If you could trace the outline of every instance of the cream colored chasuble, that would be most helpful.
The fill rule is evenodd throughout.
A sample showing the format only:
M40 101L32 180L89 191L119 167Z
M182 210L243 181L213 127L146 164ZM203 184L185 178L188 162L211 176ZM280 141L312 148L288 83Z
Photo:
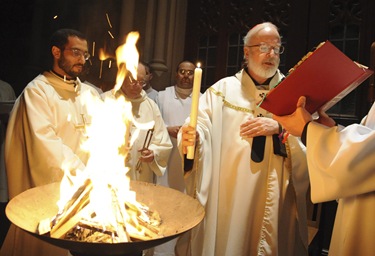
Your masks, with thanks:
M304 153L304 149L296 138L290 136L287 143L289 159L274 154L272 136L267 136L265 141L264 156L260 162L254 162L251 158L252 139L244 139L239 136L239 128L246 118L260 116L269 117L270 114L255 106L264 90L257 90L253 82L244 70L231 77L223 78L201 95L197 130L202 144L198 146L195 156L194 169L186 174L188 193L195 197L205 206L206 216L203 222L191 232L191 255L219 256L224 255L307 255L307 231L305 201L308 179ZM271 88L281 79L282 75L278 72L271 83ZM298 185L292 187L291 182ZM289 176L293 172L293 179Z
M38 186L61 180L63 173L62 166L70 166L71 170L84 169L88 156L80 147L81 142L85 139L85 125L91 121L85 106L83 95L100 98L96 90L78 81L67 81L50 72L44 72L29 83L16 102L11 113L7 130L5 149L5 158L7 170L9 193L11 198L32 187ZM1 255L13 256L49 256L68 255L67 251L44 242L11 225L1 251Z

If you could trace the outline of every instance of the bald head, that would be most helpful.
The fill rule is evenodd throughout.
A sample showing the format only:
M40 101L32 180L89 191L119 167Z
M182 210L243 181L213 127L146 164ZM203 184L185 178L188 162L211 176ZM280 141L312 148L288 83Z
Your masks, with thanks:
M278 29L273 23L269 22L266 22L258 24L249 30L247 34L244 38L244 44L247 45L251 45L252 41L256 40L256 38L266 33L272 33L276 35L277 35L279 43L281 40L281 38L278 32Z
M245 67L250 75L257 83L262 84L270 78L276 74L280 62L281 44L281 38L277 28L275 25L269 22L265 22L255 26L249 30L247 34L244 38L244 59Z

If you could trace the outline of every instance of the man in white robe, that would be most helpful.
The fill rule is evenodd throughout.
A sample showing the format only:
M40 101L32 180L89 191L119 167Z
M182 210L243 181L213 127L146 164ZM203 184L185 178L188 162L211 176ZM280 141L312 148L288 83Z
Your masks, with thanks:
M375 207L375 174L374 170L375 148L375 105L373 105L368 114L360 124L353 124L346 127L335 126L335 121L331 119L323 112L319 113L319 119L312 121L312 117L304 108L306 97L301 97L297 105L297 109L292 115L281 117L275 116L274 118L281 122L290 133L301 137L306 144L306 150L311 186L311 194L312 202L316 203L334 200L338 200L338 206L328 254L334 256L373 255L375 251L375 244L373 240L375 233L374 213Z
M164 90L159 92L157 102L161 112L164 121L167 126L168 132L173 145L173 147L165 175L158 179L158 184L178 190L181 192L185 192L185 184L183 176L182 159L179 152L177 144L177 135L180 128L190 113L192 100L191 96L193 89L194 70L195 66L191 61L183 60L177 65L176 72L176 85L168 87ZM156 248L154 256L174 256L174 250L177 238Z
M176 74L176 85L165 88L165 90L159 92L158 99L158 105L162 114L163 119L167 127L173 146L172 152L169 161L167 171L165 176L161 178L159 182L161 185L168 186L179 191L184 192L185 190L185 186L183 177L182 160L177 147L177 135L180 128L190 114L191 106L191 97L193 86L194 73L195 65L189 61L184 60L177 65Z
M188 166L189 161L185 160L185 174L188 194L192 195L205 207L206 215L203 221L196 227L192 229L190 240L185 243L186 249L178 255L210 256L231 255L241 256L264 255L307 255L306 193L308 186L308 178L303 146L295 137L289 136L283 145L279 137L279 126L266 111L256 106L262 95L275 86L284 76L278 71L279 55L282 51L279 33L272 23L262 23L251 29L245 38L244 56L247 66L234 76L225 78L217 82L202 95L199 102L199 110L196 130L188 126L189 118L182 128L179 139L184 155L187 146L192 145L198 137L192 166ZM179 241L179 248L183 248Z
M43 185L61 180L64 172L63 166L69 166L69 170L73 172L84 169L89 155L79 147L85 138L85 124L90 122L84 99L88 97L101 98L96 90L80 82L78 75L82 72L85 62L89 58L87 41L83 35L77 31L67 29L63 29L56 32L51 38L51 52L54 59L52 69L39 75L27 85L16 101L10 116L6 137L5 152L5 158L8 181L8 186L10 199L30 188ZM51 256L68 255L68 251L49 244L29 234L12 224L1 249L1 255L12 256Z
M129 153L128 160L129 170L127 174L131 180L135 180L156 183L156 178L163 175L167 166L169 156L172 149L172 145L165 125L158 107L154 101L150 99L142 88L146 74L145 66L139 62L137 73L137 80L131 80L129 76L125 79L121 89L117 91L114 95L112 90L102 94L102 98L111 97L118 97L123 96L126 100L131 102L132 106L132 112L135 123L133 123L131 131L131 136L137 137L130 140L136 139L132 145ZM147 126L147 128L137 127L137 125ZM153 124L150 128L149 124Z

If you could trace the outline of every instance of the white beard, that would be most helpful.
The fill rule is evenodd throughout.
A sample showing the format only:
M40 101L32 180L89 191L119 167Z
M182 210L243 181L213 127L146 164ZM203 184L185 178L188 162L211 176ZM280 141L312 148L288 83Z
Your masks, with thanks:
M248 58L248 66L256 75L261 77L268 78L272 77L276 72L278 68L279 60L275 58L269 59L266 61L273 62L275 63L274 67L270 68L266 68L256 63L252 62L251 58Z

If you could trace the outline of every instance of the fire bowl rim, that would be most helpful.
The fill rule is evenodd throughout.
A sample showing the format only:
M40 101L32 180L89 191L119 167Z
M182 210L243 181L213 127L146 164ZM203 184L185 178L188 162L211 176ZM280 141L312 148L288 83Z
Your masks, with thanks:
M36 231L28 230L23 223L19 223L20 218L24 221L27 216L25 213L21 216L16 210L25 208L24 212L30 213L26 210L28 201L21 201L25 198L32 198L32 206L36 207L37 203L33 201L41 201L45 198L39 198L36 200L30 196L36 196L32 193L43 196L47 193L42 189L47 190L60 188L60 182L56 182L49 184L29 189L23 192L9 201L6 208L6 214L8 218L14 225L35 237L56 246L63 248L72 252L73 256L78 255L93 255L91 256L102 255L104 251L106 256L127 255L133 255L136 253L141 253L143 250L151 248L169 241L187 232L199 224L203 219L205 215L203 206L195 199L177 190L159 185L138 181L130 181L131 190L135 190L137 194L137 202L139 193L144 194L150 191L155 194L149 196L148 201L153 199L160 200L158 192L167 197L175 199L183 199L186 205L179 202L172 204L177 206L182 205L186 213L186 207L190 206L188 213L194 208L196 213L192 222L185 225L174 233L170 233L163 237L144 241L137 241L117 243L95 243L53 238L46 235L39 235ZM186 214L187 218L192 213L184 214L184 219ZM163 197L163 200L171 200ZM39 221L45 218L40 217ZM162 218L163 220L162 212L160 212ZM177 222L181 221L179 217ZM141 200L142 203L148 204ZM22 206L24 202L26 206ZM35 220L32 224L35 224Z

